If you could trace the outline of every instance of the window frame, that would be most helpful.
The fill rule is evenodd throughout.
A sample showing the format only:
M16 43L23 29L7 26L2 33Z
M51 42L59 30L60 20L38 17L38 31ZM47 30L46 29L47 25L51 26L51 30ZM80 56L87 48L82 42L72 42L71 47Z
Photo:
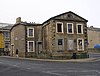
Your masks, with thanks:
M35 52L35 45L34 41L27 41L27 52ZM29 47L29 43L32 42L33 44L33 51L30 51Z
M63 22L56 22L56 33L63 33ZM61 24L61 28L62 32L58 32L58 28L57 24Z
M58 39L58 46L61 45L63 45L63 39Z
M83 24L77 24L77 34L83 34ZM78 26L81 25L81 33L78 32Z
M34 37L34 28L32 27L28 27L27 30L27 37ZM29 36L29 29L33 29L33 36Z
M77 38L77 49L78 51L81 50L83 51L84 49L84 39L82 38ZM81 40L82 40L82 49L79 49L78 41Z
M74 28L73 23L67 23L67 34L74 34ZM69 33L68 28L68 24L72 24L72 33Z

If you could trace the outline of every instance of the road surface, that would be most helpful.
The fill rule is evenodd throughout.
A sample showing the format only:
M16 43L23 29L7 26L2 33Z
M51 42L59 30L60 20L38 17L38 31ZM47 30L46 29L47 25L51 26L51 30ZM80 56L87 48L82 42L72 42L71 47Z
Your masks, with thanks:
M44 61L37 61L33 60L19 59L14 58L0 57L0 76L100 76L100 61L98 60L99 61L89 62L52 62L48 61L50 62Z

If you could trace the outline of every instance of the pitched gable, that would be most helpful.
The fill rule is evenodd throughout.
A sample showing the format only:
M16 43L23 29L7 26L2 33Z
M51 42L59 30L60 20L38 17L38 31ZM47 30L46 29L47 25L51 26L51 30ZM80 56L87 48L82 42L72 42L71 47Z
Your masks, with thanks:
M53 19L57 19L68 20L79 21L83 21L87 22L89 21L76 14L70 11L69 12L63 13L54 17L53 18Z
M52 17L43 23L43 24L49 21L49 20L56 19L61 20L74 21L78 21L87 22L89 21L80 16L70 11L68 12L66 12L53 17Z

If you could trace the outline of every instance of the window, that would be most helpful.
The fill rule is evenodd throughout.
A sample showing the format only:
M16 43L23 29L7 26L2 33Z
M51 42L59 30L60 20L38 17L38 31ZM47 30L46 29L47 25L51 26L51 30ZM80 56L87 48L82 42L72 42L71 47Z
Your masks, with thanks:
M58 45L63 45L63 39L58 39Z
M83 34L83 25L81 24L77 24L77 34Z
M74 33L73 28L73 23L67 23L67 33L69 34L73 34Z
M28 28L28 32L27 30L28 34L27 32L28 37L34 37L34 28Z
M10 34L7 30L5 33L4 31L4 36L5 40L10 40Z
M34 49L35 51L34 46L34 41L28 41L28 52L35 52Z
M65 39L61 38L57 40L57 46L58 44L57 51L58 52L64 52L64 40Z
M57 22L56 27L57 27L56 31L58 32L56 33L63 33L63 23L59 22Z
M6 38L9 37L9 32L5 32L5 36Z
M67 49L70 50L74 50L74 40L68 40L67 45L68 46Z
M77 41L77 49L80 50L84 50L84 40L82 38L78 38Z

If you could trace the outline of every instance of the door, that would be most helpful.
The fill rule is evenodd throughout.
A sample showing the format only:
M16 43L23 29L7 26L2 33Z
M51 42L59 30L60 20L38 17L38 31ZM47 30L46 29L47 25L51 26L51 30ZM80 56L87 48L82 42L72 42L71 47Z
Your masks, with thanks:
M42 50L42 42L38 42L38 52L39 54Z

